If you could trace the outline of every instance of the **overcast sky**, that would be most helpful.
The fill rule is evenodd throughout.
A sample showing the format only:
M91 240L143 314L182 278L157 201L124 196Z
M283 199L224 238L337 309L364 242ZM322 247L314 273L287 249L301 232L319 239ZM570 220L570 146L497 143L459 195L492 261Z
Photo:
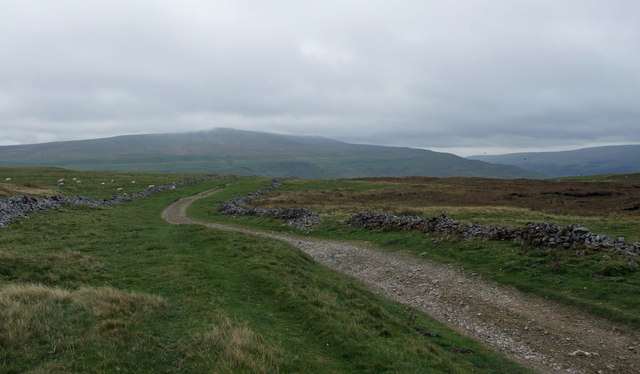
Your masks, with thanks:
M114 136L124 134L179 132L224 127L300 135L318 135L350 142L417 147L451 152L463 155L531 150L573 149L592 145L640 143L640 1L593 0L363 1L334 0L188 1L0 0L0 145L20 144Z

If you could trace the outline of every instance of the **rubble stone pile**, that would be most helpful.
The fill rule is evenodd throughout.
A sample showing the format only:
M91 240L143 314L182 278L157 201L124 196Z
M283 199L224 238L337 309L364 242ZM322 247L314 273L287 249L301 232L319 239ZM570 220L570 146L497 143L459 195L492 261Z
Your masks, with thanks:
M424 233L444 235L455 235L466 239L487 240L513 240L524 245L535 247L544 247L572 249L577 250L579 254L585 254L587 250L596 251L608 251L626 258L632 265L637 266L637 256L640 252L640 243L627 243L623 237L614 239L606 235L597 234L580 225L561 226L545 222L537 223L530 222L520 228L511 228L503 226L490 226L471 223L465 224L454 220L446 214L429 218L423 218L415 216L398 216L391 214L366 211L353 216L346 221L349 226L362 228L394 231L398 230L411 231L419 231Z
M280 187L280 182L287 179L293 179L289 178L274 178L271 184L258 191L252 192L242 197L238 197L227 201L221 204L217 208L218 212L223 215L246 216L256 216L267 217L284 220L287 226L295 227L300 229L309 228L322 222L322 218L316 213L306 208L284 208L268 210L259 208L249 208L247 202L260 196L265 192L270 192L275 190Z
M27 213L50 209L58 209L66 205L79 206L106 207L128 201L141 198L145 198L156 192L175 189L190 184L206 180L212 180L217 177L202 177L188 179L184 181L161 186L151 186L138 193L130 194L114 195L107 199L101 200L97 200L82 196L77 196L67 197L63 196L41 197L35 197L24 195L11 196L11 197L0 199L0 228L6 228L15 218L28 218Z

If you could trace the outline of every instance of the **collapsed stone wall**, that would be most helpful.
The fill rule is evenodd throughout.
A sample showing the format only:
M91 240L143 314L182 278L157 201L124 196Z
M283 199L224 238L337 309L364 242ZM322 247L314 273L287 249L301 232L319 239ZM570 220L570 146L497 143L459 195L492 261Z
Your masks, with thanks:
M346 223L352 227L359 227L368 229L418 231L425 233L444 235L453 235L467 239L486 240L511 240L534 247L544 247L574 249L580 254L585 254L587 250L596 251L607 251L623 257L633 266L637 267L637 256L640 252L640 243L627 243L624 238L614 239L606 235L593 233L588 229L579 225L561 226L544 222L538 223L530 222L521 227L513 228L493 225L489 226L472 223L464 224L445 214L428 218L423 218L415 216L398 216L391 214L365 211L349 218Z
M222 215L245 216L256 216L267 217L284 220L287 226L295 227L300 229L309 228L322 222L322 218L316 213L306 208L284 208L267 210L259 208L252 208L248 207L248 201L256 198L267 192L274 191L280 187L281 181L294 178L289 177L287 178L274 178L271 184L260 190L252 192L242 197L238 197L227 201L221 204L217 207L217 211Z
M209 177L191 178L181 182L175 182L167 185L159 186L151 186L140 192L131 194L114 195L107 199L101 200L97 200L82 196L77 196L67 197L63 196L41 197L34 197L26 195L19 195L6 198L0 199L0 228L6 228L15 218L28 218L27 213L50 209L57 209L66 205L79 206L106 207L128 201L141 198L145 198L156 192L175 189L187 185L202 181L217 179L213 177Z

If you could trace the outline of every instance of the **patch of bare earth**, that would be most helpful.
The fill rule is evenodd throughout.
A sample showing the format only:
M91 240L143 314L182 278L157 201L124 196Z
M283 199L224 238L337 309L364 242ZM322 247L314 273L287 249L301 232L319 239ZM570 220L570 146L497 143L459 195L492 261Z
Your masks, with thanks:
M640 334L628 327L596 317L577 308L483 280L478 276L453 267L434 263L402 254L379 251L372 247L327 240L312 239L193 220L186 216L186 209L193 201L216 192L206 191L200 194L182 199L166 208L162 214L163 219L175 224L199 224L217 229L240 232L284 241L293 245L312 256L318 262L363 281L377 293L425 312L462 333L497 349L538 372L596 373L640 373Z

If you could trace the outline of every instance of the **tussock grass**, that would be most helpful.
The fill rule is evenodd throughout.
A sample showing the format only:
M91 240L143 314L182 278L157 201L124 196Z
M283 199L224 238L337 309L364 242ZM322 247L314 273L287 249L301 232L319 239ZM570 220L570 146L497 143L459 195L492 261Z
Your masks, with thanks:
M89 280L105 270L105 264L90 256L75 251L67 250L52 252L26 252L11 251L0 249L0 280L22 282L42 283L48 285L56 285L63 284L67 286L76 285Z
M193 336L187 355L196 357L200 364L197 369L205 371L209 368L215 366L224 372L233 372L270 373L279 371L279 363L282 359L281 350L271 345L259 334L251 330L246 322L241 322L222 315L207 331L198 333Z
M46 188L29 184L30 185L19 185L7 183L0 183L0 197L6 197L16 195L48 196L52 196L56 195L58 191L52 188Z
M165 300L156 296L118 291L108 287L97 288L85 287L75 290L70 290L36 284L9 284L0 287L0 371L7 372L21 371L36 366L45 357L54 358L58 352L69 353L86 344L115 339L121 344L126 344L127 328L150 313L160 312L165 305Z

